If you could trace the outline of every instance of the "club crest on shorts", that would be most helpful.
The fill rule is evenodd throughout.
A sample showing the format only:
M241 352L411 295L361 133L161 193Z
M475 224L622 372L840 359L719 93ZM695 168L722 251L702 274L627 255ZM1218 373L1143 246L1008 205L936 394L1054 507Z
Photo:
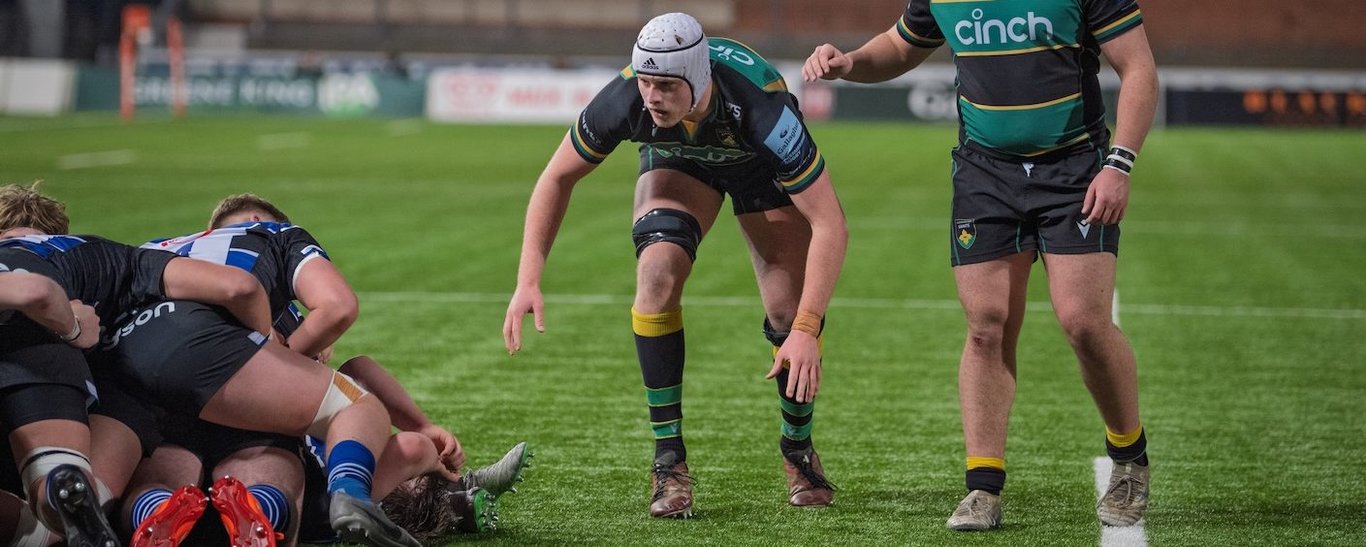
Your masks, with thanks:
M954 219L954 225L955 239L960 247L966 250L970 248L975 242L977 235L975 224L975 219Z

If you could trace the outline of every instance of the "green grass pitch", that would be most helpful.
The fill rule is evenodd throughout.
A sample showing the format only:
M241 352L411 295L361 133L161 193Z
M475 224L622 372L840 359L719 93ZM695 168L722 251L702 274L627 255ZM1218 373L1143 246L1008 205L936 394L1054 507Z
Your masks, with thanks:
M525 205L534 181L565 127L448 126L406 121L210 117L122 124L104 115L45 120L0 118L0 183L45 179L44 190L68 203L74 230L132 242L200 230L217 198L249 190L271 198L319 238L362 297L362 317L336 349L339 357L369 353L392 369L433 417L457 433L474 463L489 462L518 440L529 440L538 456L520 493L502 499L502 530L467 541L506 544L906 544L1095 545L1098 539L1092 459L1103 454L1103 429L1048 305L1043 267L1036 267L1020 352L1019 390L1011 423L1005 529L989 534L954 534L943 523L962 493L962 441L956 401L956 367L964 330L947 257L949 151L956 129L944 126L819 124L811 129L826 157L851 225L849 256L829 317L825 371L813 437L839 493L837 506L822 511L787 508L777 444L779 417L774 386L762 380L771 359L747 254L733 221L723 216L705 243L684 300L689 348L684 405L699 517L689 521L655 521L646 514L651 439L629 324L634 259L628 231L636 161L629 143L578 186L545 275L547 333L530 332L522 354L509 358L498 334L515 275ZM1119 265L1120 320L1139 358L1142 412L1149 434L1155 481L1146 534L1153 545L1366 544L1366 280L1366 179L1361 170L1366 132L1167 130L1152 134L1135 170Z

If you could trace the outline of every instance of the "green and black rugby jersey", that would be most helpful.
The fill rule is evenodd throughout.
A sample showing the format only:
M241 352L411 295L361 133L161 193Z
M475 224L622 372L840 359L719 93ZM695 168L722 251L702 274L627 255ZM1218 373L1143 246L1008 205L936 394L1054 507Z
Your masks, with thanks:
M679 156L707 167L732 165L756 159L771 164L777 181L790 193L798 193L808 187L824 170L824 161L805 126L795 98L789 91L780 73L768 62L747 46L727 38L709 38L713 88L711 113L701 123L682 122L671 128L655 127L639 92L635 73L629 66L600 91L584 110L570 133L575 148L586 161L600 164L624 139L640 143L642 152L648 150L665 157Z
M958 106L961 124L960 141L990 154L1009 157L1032 157L1070 149L1105 147L1109 137L1098 80L1100 45L1142 24L1142 17L1136 0L911 0L897 26L900 36L915 47L934 48L949 42L957 66Z

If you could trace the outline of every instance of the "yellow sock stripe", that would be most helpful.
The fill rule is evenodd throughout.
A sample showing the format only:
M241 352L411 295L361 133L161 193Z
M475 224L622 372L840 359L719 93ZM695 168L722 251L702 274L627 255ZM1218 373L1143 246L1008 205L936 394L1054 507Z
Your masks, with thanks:
M635 334L647 337L660 337L683 330L683 319L680 307L673 310L654 314L647 314L639 312L633 306L632 311L632 326Z
M991 468L1005 471L1005 461L1003 458L993 457L967 456L966 459L966 465L967 469L982 468Z
M1122 448L1129 446L1135 443L1143 433L1143 428L1141 425L1128 434L1118 434L1113 432L1107 426L1106 431L1106 435L1108 442L1116 447Z

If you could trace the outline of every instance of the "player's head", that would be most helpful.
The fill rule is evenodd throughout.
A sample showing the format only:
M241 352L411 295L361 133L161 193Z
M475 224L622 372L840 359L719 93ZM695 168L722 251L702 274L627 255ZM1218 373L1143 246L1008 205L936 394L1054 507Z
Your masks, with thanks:
M459 493L450 482L435 474L424 474L399 484L381 503L387 516L396 524L404 528L416 539L425 544L432 544L449 538L458 532L458 526L462 517L456 509L453 498Z
M23 230L27 233L40 232L44 234L65 234L69 232L69 218L66 213L65 206L60 202L43 195L37 191L38 182L27 187L14 184L0 186L0 238L22 235L18 231Z
M711 84L711 66L707 39L699 22L691 16L683 13L668 13L651 19L641 30L633 48L632 67L636 74L641 94L657 126L671 127L697 107Z
M281 210L265 199L251 193L246 193L227 197L220 201L213 211L209 224L209 229L214 229L243 222L251 222L256 221L289 223L289 218Z

